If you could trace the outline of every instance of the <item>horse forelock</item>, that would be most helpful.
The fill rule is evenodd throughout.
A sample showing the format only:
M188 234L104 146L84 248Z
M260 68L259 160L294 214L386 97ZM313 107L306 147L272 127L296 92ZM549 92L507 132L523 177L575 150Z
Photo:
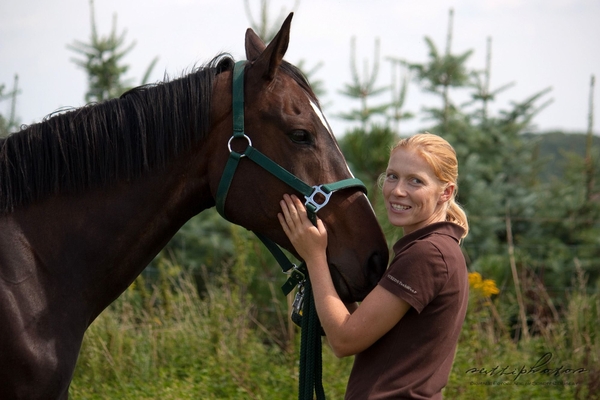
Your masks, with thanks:
M79 192L91 188L104 186L123 180L134 179L149 171L164 168L168 162L208 135L212 88L215 75L226 70L232 70L233 61L229 56L221 55L186 76L171 81L135 88L125 93L119 98L54 115L40 123L29 126L0 141L0 213L12 212L15 207L29 204L54 194Z

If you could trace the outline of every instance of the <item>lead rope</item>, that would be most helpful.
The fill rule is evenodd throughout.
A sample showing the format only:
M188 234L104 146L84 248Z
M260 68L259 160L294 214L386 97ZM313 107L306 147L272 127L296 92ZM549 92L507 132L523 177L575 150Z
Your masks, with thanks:
M301 335L300 365L299 388L299 400L314 400L313 393L316 393L317 400L325 400L325 395L322 383L322 355L321 326L318 318L311 287L310 280L306 279L304 286L304 301L302 310Z

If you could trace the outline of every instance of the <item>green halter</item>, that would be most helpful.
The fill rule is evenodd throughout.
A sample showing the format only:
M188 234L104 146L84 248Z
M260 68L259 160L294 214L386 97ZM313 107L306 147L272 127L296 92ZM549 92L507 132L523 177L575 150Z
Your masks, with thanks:
M361 180L354 178L345 179L337 182L319 185L311 186L285 169L252 146L252 140L245 134L244 123L244 68L247 61L240 61L235 64L233 75L233 134L228 143L230 155L226 165L217 190L216 205L217 210L226 220L225 209L226 198L236 170L242 158L248 158L303 195L306 201L305 206L310 219L314 222L316 214L320 209L327 205L332 194L339 190L354 187L366 193L367 189ZM291 263L277 245L269 239L259 234L255 233L263 242L277 260L285 273L290 271L290 277L282 289L286 295L298 284L306 278L306 268L302 265L298 267ZM246 140L247 146L244 151L240 153L232 150L231 145L233 139Z

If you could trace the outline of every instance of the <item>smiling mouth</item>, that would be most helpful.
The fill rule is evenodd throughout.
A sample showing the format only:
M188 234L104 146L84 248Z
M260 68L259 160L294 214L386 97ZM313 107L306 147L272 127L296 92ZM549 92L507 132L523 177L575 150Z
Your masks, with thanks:
M410 206L406 206L397 204L390 204L390 206L393 210L400 211L405 211L411 208Z

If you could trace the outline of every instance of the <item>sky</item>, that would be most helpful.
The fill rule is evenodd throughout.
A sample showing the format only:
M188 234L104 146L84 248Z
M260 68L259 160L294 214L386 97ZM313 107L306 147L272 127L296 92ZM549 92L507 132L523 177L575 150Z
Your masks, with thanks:
M588 121L591 75L600 80L600 0L300 0L292 23L290 44L285 59L297 65L301 60L309 69L323 63L312 78L322 81L327 92L321 97L329 122L337 136L353 126L335 116L359 107L358 102L339 93L350 81L351 38L356 37L356 59L359 73L374 66L375 40L380 40L379 86L389 85L392 79L392 65L387 58L401 58L417 64L429 60L425 37L431 38L441 52L445 50L449 10L454 9L452 52L458 54L474 50L467 64L471 69L484 69L486 61L486 44L489 36L492 40L491 90L514 81L514 86L498 95L491 111L508 110L513 102L521 102L549 86L553 89L537 104L553 100L533 121L532 131L542 132L556 129L575 132L586 132ZM11 89L15 73L19 76L18 116L23 124L38 122L58 108L83 106L87 83L86 72L72 61L79 56L66 46L76 41L89 42L91 31L89 2L85 0L5 0L0 2L0 83ZM149 81L154 82L183 75L222 52L228 52L238 59L244 59L244 34L250 23L243 0L95 0L95 16L98 33L103 36L109 35L116 15L117 33L126 30L126 43L136 42L135 46L122 61L131 67L126 75L136 86L153 58L160 57ZM399 129L406 133L412 133L429 126L421 111L423 107L440 107L441 101L436 97L425 93L414 83L409 85L405 109L420 116L402 124ZM270 0L273 19L293 9L296 0ZM596 121L600 120L600 90L597 83L594 109ZM458 103L468 99L467 92L451 92L452 99ZM249 0L254 19L258 17L260 0ZM391 101L388 94L372 99L373 105ZM0 102L0 113L8 115L9 101ZM594 132L600 132L600 123L595 123Z

